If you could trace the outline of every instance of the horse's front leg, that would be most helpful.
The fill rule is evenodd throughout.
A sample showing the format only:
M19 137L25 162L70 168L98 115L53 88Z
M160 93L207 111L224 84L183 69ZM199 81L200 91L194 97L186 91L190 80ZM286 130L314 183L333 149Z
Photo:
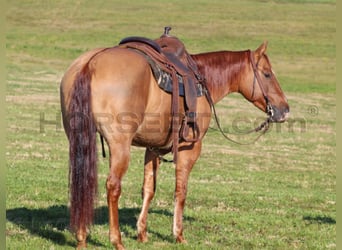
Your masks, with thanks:
M107 199L109 214L109 235L110 241L116 249L120 250L124 249L121 238L121 235L119 227L119 221L118 204L119 198L121 194L121 181L128 167L129 162L130 144L125 145L121 143L109 143L110 157L110 170L109 175L107 179L106 185L107 191Z
M173 228L173 233L175 238L177 242L182 243L186 242L183 235L183 214L185 203L187 191L188 178L193 166L200 155L202 142L200 141L193 143L180 143L179 148L178 159L176 165L176 172L175 201L174 215Z
M146 148L145 156L144 177L144 181L142 191L143 204L142 209L137 222L138 236L138 241L143 242L147 242L148 239L147 234L147 221L148 211L150 203L154 196L156 187L156 183L157 173L159 166L160 162L158 154Z

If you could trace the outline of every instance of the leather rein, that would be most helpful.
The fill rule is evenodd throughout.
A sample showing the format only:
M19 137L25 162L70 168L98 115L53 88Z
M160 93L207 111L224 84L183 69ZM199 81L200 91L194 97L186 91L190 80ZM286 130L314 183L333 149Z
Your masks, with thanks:
M249 52L250 60L252 68L254 73L253 86L253 93L252 97L254 94L254 88L255 82L257 82L265 100L266 106L266 112L268 116L259 126L253 129L247 131L241 134L250 134L250 133L262 131L263 132L259 135L252 141L248 143L242 143L235 140L229 137L223 130L220 124L216 110L213 102L209 92L205 90L206 96L212 109L214 114L214 118L219 130L223 136L223 137L232 142L241 145L249 145L254 143L263 135L268 131L270 122L271 122L272 118L274 112L272 106L269 101L269 99L262 83L262 80L259 73L257 68L258 66L258 61L256 64L255 62L253 54L250 50Z

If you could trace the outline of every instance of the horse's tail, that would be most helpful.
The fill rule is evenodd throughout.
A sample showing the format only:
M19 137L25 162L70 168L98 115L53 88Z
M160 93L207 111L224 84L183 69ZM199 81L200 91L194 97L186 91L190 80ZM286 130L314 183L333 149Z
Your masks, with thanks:
M77 231L78 229L85 230L93 223L94 211L94 205L97 193L97 159L96 136L96 127L92 111L91 100L91 80L92 74L88 62L80 71L76 76L74 82L70 100L69 113L69 120L70 124L69 135L69 154L70 159L69 178L70 200L70 223L71 229Z

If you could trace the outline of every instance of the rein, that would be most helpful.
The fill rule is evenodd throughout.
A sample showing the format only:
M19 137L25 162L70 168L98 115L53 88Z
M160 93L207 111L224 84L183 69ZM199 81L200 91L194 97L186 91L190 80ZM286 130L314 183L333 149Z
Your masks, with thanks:
M239 142L229 137L223 130L220 124L219 119L217 114L216 109L212 100L210 96L209 92L206 91L206 96L212 109L214 114L214 118L218 128L223 137L228 140L239 145L249 145L254 143L263 135L268 131L270 122L271 121L270 117L267 117L264 122L260 124L257 128L249 130L243 133L244 134L250 134L254 132L257 132L262 131L262 133L257 136L253 141L246 143Z
M259 126L253 129L247 131L242 134L250 134L250 133L262 131L262 133L257 136L254 140L248 143L242 143L235 140L229 137L223 130L220 124L214 103L212 99L208 90L205 91L205 94L208 101L212 109L214 114L214 118L219 130L225 139L226 139L234 143L241 145L249 145L254 143L263 135L268 131L270 122L271 122L273 114L273 109L269 101L269 99L263 86L261 78L257 69L257 64L254 59L253 54L251 51L249 51L251 64L254 73L253 86L253 96L254 94L254 87L255 81L257 81L264 98L266 103L266 112L268 116Z

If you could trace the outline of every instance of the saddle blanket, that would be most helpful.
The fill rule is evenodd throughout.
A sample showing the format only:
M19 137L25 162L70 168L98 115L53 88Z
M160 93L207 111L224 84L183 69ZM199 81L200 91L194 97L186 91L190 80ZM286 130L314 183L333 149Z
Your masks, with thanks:
M159 86L163 90L168 93L172 93L173 86L172 77L169 73L163 71L159 68L156 65L157 70L152 68L152 66L151 66L155 79L156 79ZM178 74L176 74L178 79L179 87L179 96L185 97L185 92L183 80L182 76ZM197 96L197 97L205 95L201 84L196 84Z

